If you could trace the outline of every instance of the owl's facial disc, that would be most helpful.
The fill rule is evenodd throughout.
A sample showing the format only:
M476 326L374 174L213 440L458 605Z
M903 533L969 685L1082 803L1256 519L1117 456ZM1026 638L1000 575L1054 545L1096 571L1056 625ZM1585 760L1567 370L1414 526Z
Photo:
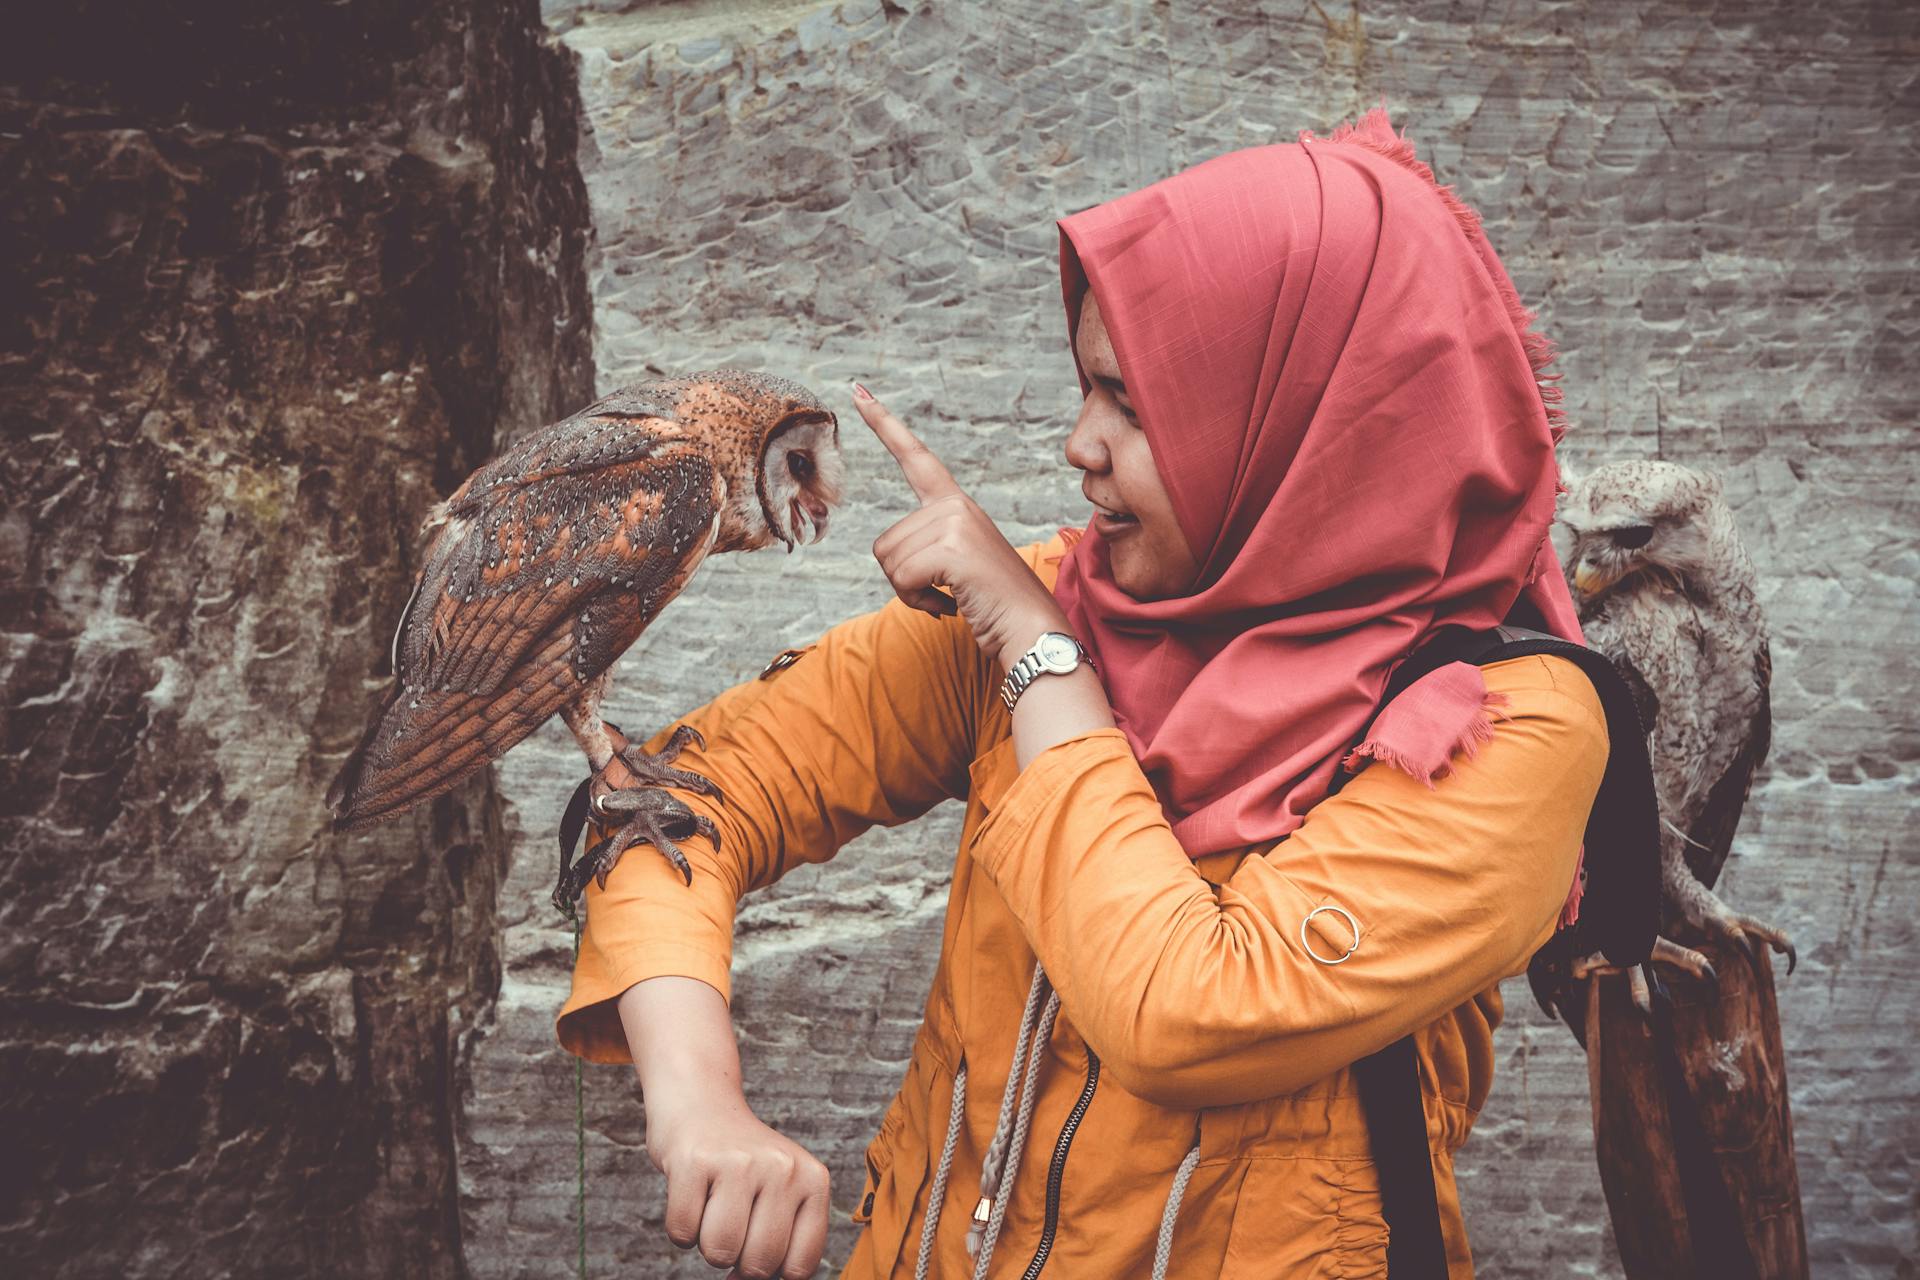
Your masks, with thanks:
M803 542L818 542L826 533L832 508L843 498L844 467L837 440L837 425L830 415L804 418L775 433L764 451L761 466L765 505L772 535L790 546Z

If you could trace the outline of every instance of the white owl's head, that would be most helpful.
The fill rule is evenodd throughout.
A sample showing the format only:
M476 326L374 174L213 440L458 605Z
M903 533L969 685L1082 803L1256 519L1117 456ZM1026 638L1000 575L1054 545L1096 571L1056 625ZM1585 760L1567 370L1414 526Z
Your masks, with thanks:
M818 542L826 533L832 508L844 497L844 465L839 446L836 419L822 409L824 417L796 416L769 438L762 455L759 472L771 535L791 547L802 542ZM807 535L809 522L813 526L811 539Z
M720 370L686 375L677 404L681 420L708 443L725 490L712 552L755 550L780 542L790 550L798 543L816 542L825 535L832 509L844 497L844 467L840 453L837 419L810 390L788 379L752 371Z
M1557 516L1572 534L1571 581L1576 596L1590 600L1639 575L1671 587L1711 591L1717 541L1731 528L1717 476L1666 461L1630 461L1604 465L1580 477L1561 500Z

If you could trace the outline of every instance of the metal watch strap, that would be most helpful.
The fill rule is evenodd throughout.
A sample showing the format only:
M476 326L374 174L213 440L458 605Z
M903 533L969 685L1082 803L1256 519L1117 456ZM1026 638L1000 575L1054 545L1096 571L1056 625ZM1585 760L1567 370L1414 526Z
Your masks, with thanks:
M1001 685L1000 692L1001 699L1009 711L1013 710L1018 698L1040 673L1040 667L1037 657L1030 652L1021 657L1009 670Z
M1074 669L1081 663L1094 668L1093 659L1077 639L1063 632L1047 632L1010 667L1000 689L1000 697L1010 713L1020 696L1041 674L1051 672L1039 657L1039 646L1050 636L1062 636L1072 643L1078 657Z

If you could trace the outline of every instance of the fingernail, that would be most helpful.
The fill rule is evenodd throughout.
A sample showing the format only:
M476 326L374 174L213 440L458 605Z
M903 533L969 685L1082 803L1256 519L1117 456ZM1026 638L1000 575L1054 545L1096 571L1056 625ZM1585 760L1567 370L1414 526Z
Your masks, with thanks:
M876 398L862 385L855 380L852 384L853 394L857 399L871 401Z

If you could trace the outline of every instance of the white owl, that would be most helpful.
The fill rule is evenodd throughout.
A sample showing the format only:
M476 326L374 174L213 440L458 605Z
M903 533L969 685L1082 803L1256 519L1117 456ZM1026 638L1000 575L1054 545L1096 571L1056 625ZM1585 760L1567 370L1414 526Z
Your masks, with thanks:
M1661 819L1662 933L1684 922L1702 933L1755 945L1757 939L1787 954L1790 973L1798 955L1782 931L1733 910L1711 890L1729 851L1756 770L1769 749L1771 658L1753 570L1715 476L1665 461L1631 461L1605 465L1574 482L1558 514L1573 536L1568 563L1586 642L1611 660L1633 690L1649 742ZM1667 943L1654 955L1711 978L1712 968L1698 953ZM1634 973L1636 1002L1645 1002L1644 976Z

